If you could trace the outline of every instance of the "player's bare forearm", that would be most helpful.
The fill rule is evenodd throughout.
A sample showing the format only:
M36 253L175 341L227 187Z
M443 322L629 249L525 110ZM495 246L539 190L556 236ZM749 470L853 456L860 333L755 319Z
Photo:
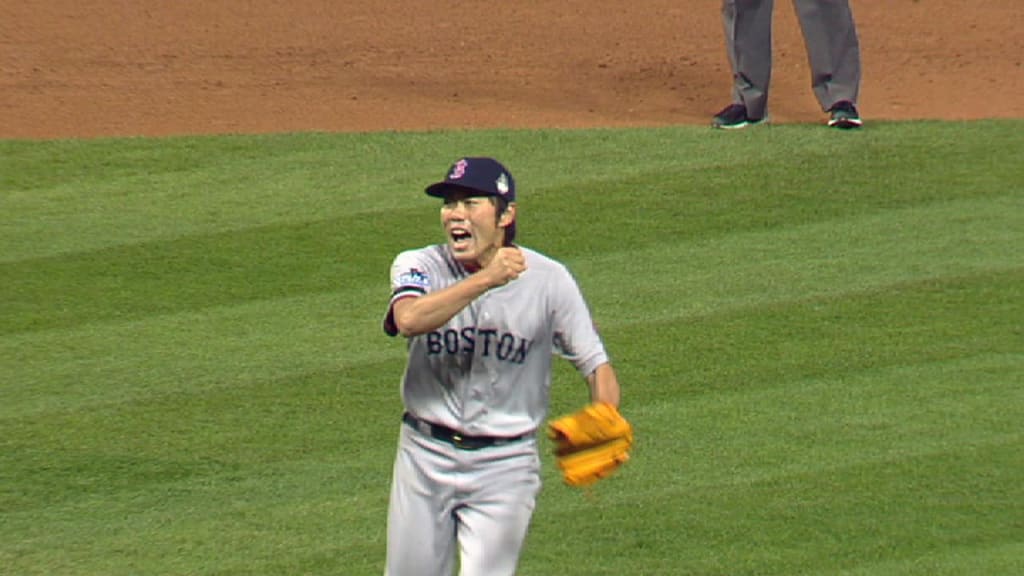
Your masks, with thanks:
M401 299L394 303L393 308L395 324L401 334L407 337L417 336L440 328L475 299L492 287L485 277L475 274L442 290L421 296Z
M484 268L464 279L444 289L419 297L402 299L393 304L393 314L396 326L402 335L408 337L420 335L440 328L474 300L491 288L501 286L517 278L526 268L525 258L518 247L503 247L497 249Z
M610 363L606 363L599 366L591 374L587 376L587 382L590 388L591 398L591 402L605 402L618 407L620 403L620 386L615 372Z

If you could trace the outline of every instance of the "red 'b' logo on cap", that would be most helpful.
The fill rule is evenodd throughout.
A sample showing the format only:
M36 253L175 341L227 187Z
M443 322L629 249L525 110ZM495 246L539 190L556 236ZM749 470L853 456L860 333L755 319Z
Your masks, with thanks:
M453 170L449 176L449 179L460 179L465 175L465 171L468 164L465 159L461 159L453 166Z

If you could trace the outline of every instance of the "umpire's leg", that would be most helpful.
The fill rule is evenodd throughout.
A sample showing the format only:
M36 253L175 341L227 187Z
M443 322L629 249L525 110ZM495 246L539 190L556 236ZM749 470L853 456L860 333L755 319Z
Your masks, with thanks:
M772 64L772 20L773 0L722 0L722 16L728 53L733 73L733 101L746 105L748 117L755 119L762 118L767 114L767 104Z
M812 88L823 110L828 110L834 103L845 100L857 103L861 78L861 62L857 32L848 0L794 0L794 4L804 37L812 75Z

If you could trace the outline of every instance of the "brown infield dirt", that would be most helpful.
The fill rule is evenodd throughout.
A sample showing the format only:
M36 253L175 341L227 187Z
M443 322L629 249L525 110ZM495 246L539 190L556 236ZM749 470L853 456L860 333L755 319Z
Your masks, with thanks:
M115 0L6 0L0 4L0 138L39 139L85 137L313 131L336 132L501 127L525 128L704 124L729 100L730 78L717 0L578 0L509 2L393 0L385 3L362 0L233 0L168 2ZM871 120L1024 118L1024 0L853 0L865 71L859 108L870 127ZM775 67L769 109L774 123L822 122L825 117L811 94L803 42L790 2L778 0L775 12Z

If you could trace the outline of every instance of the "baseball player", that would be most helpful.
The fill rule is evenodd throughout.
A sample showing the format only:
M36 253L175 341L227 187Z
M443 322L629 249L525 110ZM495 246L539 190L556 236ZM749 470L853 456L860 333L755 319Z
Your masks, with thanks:
M861 77L861 66L858 36L848 0L793 0L804 38L812 74L812 89L822 109L830 114L827 125L838 128L858 128L863 124L856 107ZM732 129L760 123L767 119L768 94L772 64L772 16L774 0L722 0L722 15L729 58L733 73L733 102L720 111L712 120L712 127Z
M408 338L408 358L401 389L404 408L393 472L388 518L386 576L450 576L458 565L461 576L497 576L514 574L541 485L537 432L547 414L553 352L571 361L589 385L591 400L610 407L619 405L620 385L577 284L564 265L533 250L514 244L517 209L515 183L507 168L492 158L468 157L453 163L443 180L426 188L426 194L442 199L440 218L446 242L400 253L390 268L392 294L383 326L388 335Z

